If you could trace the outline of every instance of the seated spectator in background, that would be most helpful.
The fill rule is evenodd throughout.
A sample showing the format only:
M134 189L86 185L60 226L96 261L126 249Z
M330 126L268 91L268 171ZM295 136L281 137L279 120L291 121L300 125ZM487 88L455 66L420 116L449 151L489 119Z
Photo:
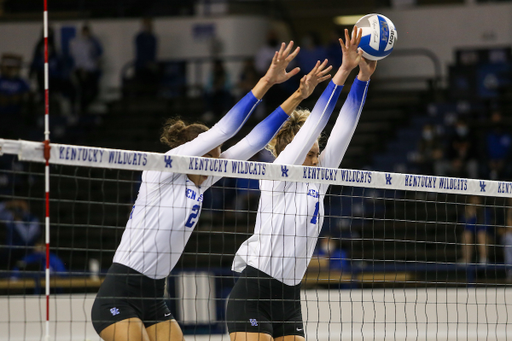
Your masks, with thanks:
M466 205L463 217L464 229L461 240L462 248L462 257L460 262L464 264L470 264L473 260L473 254L475 246L474 241L476 236L476 240L480 264L487 264L489 261L488 253L490 213L482 204L482 198L478 196L470 196Z
M506 272L506 278L509 283L512 282L512 198L508 198L508 206L509 206L506 210L505 223L505 227L499 230L501 235L503 247L504 263L507 267Z
M8 267L12 266L14 262L22 258L31 250L41 233L41 229L39 221L37 217L30 213L28 203L23 200L12 200L6 202L0 203L0 224L4 226L6 234L6 238L5 242L7 254L2 256L3 259L7 259Z
M41 272L46 270L46 245L43 239L39 239L35 244L31 252L15 263L15 266L12 271L12 277L17 278L22 276L24 271L31 271ZM52 276L65 276L68 272L64 263L57 255L50 251L49 256L49 268Z
M142 19L141 30L135 37L135 77L137 82L140 86L140 91L142 94L155 96L158 90L159 72L157 61L157 51L158 43L157 38L153 31L153 21L149 18Z
M222 116L232 107L234 99L232 93L232 84L228 73L225 68L222 60L215 60L205 90L206 113L203 120L210 122Z
M320 267L326 267L330 270L339 270L337 271L348 270L350 267L347 252L340 247L340 240L335 238L330 235L326 235L319 238L316 254L318 258L320 263Z
M446 163L444 159L443 146L441 139L434 126L430 124L425 124L422 131L422 135L416 152L414 157L414 161L418 167L418 172L422 174L434 175L446 175Z
M80 113L86 113L90 105L97 97L99 93L99 82L101 74L101 67L100 63L103 50L101 44L97 38L93 36L88 25L84 25L79 36L75 37L70 43L70 51L74 64L73 73L77 83L79 106Z
M472 133L467 123L463 119L459 119L455 124L455 128L453 133L449 138L447 149L446 156L450 163L450 171L448 175L455 177L463 177L478 178L478 167L476 142L476 138Z
M490 180L498 180L506 178L509 175L507 161L509 159L512 145L512 136L503 129L502 116L500 112L496 111L491 116L491 128L486 136L486 150L488 161L489 173L488 175Z
M26 80L20 76L20 72L22 65L22 55L6 53L1 56L0 67L0 136L3 138L10 138L12 139L23 138L24 131L29 122L27 122L27 108L29 101L30 88Z

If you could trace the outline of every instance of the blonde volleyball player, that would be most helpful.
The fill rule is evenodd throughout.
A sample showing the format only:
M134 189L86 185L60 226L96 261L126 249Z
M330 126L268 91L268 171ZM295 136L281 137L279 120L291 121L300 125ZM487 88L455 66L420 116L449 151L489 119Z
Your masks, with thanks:
M329 185L261 180L260 184L261 196L253 235L241 245L235 256L232 269L242 273L235 285L228 300L226 319L231 341L296 341L305 340L300 301L300 284L312 256L323 221L323 200ZM345 43L340 39L343 56L342 64L310 113L303 109L294 112L269 145L276 158L275 164L331 167L338 168L358 122L365 100L370 78L376 67L376 62L370 62L362 58L362 52L357 49L362 33L355 26L350 39L345 29ZM329 119L344 83L351 71L359 64L359 73L342 108L323 152L319 153L318 138Z
M203 192L221 178L151 171L143 171L142 183L119 246L105 280L100 288L92 308L92 320L97 333L106 341L128 340L133 341L182 341L183 333L164 302L165 279L178 261L197 222L201 209ZM269 142L301 100L309 96L318 83L330 78L327 62L318 63L308 76L300 81L299 96L291 97L250 132L245 138L222 154L219 146L237 132L266 92L272 85L284 82L297 73L298 68L286 73L287 64L298 54L298 48L292 52L293 41L287 47L284 43L275 55L267 73L247 95L238 103L211 129L199 124L186 125L181 121L172 121L165 126L161 140L171 148L168 154L177 155L201 156L215 158L249 159Z

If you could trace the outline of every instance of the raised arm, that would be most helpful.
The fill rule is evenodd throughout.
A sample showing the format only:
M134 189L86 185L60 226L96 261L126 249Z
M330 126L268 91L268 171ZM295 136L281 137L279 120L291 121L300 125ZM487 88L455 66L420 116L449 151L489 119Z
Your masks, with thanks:
M300 49L298 48L292 51L294 44L292 40L288 45L282 44L280 50L276 52L267 73L263 76L251 91L244 97L216 124L209 130L201 134L194 139L168 152L170 154L194 156L201 156L233 137L240 129L259 103L264 95L272 86L283 82L299 72L298 67L289 72L286 71L286 67L295 57Z
M329 138L325 148L322 152L319 159L319 166L334 168L338 168L347 149L356 127L364 105L368 89L370 77L375 72L377 61L369 61L363 58L359 63L360 71L352 86L348 96L340 112Z
M274 163L299 165L303 163L307 154L325 127L335 106L347 77L350 73L358 64L362 57L362 51L358 51L358 46L361 39L362 30L358 30L355 25L352 34L352 38L349 39L348 30L345 30L345 44L340 38L340 43L343 54L343 60L342 65L338 70L329 84L315 105L308 118L293 140L281 153L276 159Z
M300 82L299 88L279 107L271 114L260 123L243 139L235 145L223 153L221 157L230 159L247 160L249 159L268 144L279 130L288 117L302 101L310 96L318 84L330 78L329 72L332 66L327 67L327 59L322 64L318 61L315 66L308 75L303 76Z

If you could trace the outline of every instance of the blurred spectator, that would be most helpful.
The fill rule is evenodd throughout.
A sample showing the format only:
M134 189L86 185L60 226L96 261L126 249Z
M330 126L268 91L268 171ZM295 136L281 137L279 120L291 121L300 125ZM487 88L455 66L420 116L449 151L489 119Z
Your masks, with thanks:
M101 74L100 62L100 58L103 52L102 46L97 38L93 36L88 25L83 25L80 36L75 37L70 43L70 50L74 63L74 70L73 72L77 82L80 113L86 113L90 105L97 97L99 93L99 82Z
M319 34L316 32L309 32L303 36L301 40L301 48L300 53L296 56L297 65L302 70L297 78L299 81L302 76L307 74L309 71L313 69L317 61L323 62L327 57L327 52L324 46L322 45ZM338 42L338 48L341 52L341 48Z
M422 131L422 136L413 160L417 165L419 173L433 175L445 175L446 171L446 163L444 158L442 141L434 126L430 124L424 124Z
M477 151L475 143L476 139L468 125L463 119L459 119L455 124L455 128L453 133L449 138L447 149L446 156L450 163L450 176L459 177L463 177L478 178L478 170Z
M157 38L153 31L153 21L149 18L142 19L141 30L135 37L135 77L137 82L140 86L140 90L143 90L143 94L151 95L155 95L158 90L159 71L157 61L157 51L158 43Z
M259 73L259 77L263 76L266 72L274 56L276 51L278 51L280 46L280 42L275 31L273 30L268 30L266 38L266 43L259 48L255 56L255 67L258 73Z
M330 235L325 235L324 237L320 237L316 253L319 259L320 265L322 268L322 265L327 266L331 270L346 270L350 268L348 257L346 251L340 248L340 244L339 239L334 238ZM326 259L328 262L322 262L322 259Z
M497 180L502 179L508 176L508 166L506 161L510 157L510 153L512 145L512 137L508 132L504 131L501 113L498 110L491 115L491 127L486 136L486 149L488 160L489 173L488 175L490 180Z
M252 58L246 58L244 62L242 69L239 76L239 80L237 84L237 87L239 91L239 96L240 98L244 96L254 87L260 78L259 74L255 66L254 59Z
M479 264L487 264L489 261L488 253L489 233L490 213L482 204L482 198L478 196L470 196L466 205L463 217L464 229L461 240L462 248L462 257L460 262L464 264L470 264L473 260L473 254L475 246L474 241L475 237L479 256Z
M55 42L55 37L53 27L48 27L48 70L50 95L53 99L57 95L62 95L70 101L69 106L74 109L75 101L75 88L70 79L69 73L65 71L64 61L62 57L58 52ZM45 66L44 43L44 37L42 34L34 49L32 61L30 66L29 77L36 80L38 96L38 100L41 102L45 102L44 85L45 78L44 70Z
M20 72L22 65L22 56L16 54L6 53L2 55L0 63L0 122L0 136L3 138L23 138L24 129L28 123L26 117L30 91L29 85L26 80L20 76Z
M232 93L232 86L229 75L225 68L222 60L214 60L213 68L210 74L207 85L205 87L205 93L206 113L204 118L206 121L210 121L223 115L232 107L234 99Z
M275 54L280 49L281 43L276 32L273 30L268 30L265 44L259 48L255 56L255 66L260 78L264 75L268 69ZM258 107L260 112L266 112L268 107L269 110L273 110L282 103L283 98L287 98L290 93L296 89L296 86L292 91L288 90L289 86L294 87L293 80L272 87L265 96L265 100ZM294 61L288 66L291 68ZM296 78L297 76L292 78Z
M238 81L236 94L237 100L241 99L244 96L254 87L260 78L259 74L255 67L254 58L247 58L244 62ZM255 110L255 112L251 115L249 119L260 121L265 115L265 111L264 106L258 105Z
M512 198L508 198L508 203L509 207L506 210L506 214L505 227L500 230L502 237L503 250L504 260L505 265L507 266L506 271L506 277L508 282L512 282Z
M21 277L23 271L36 271L38 272L46 270L46 245L43 239L39 239L35 244L31 252L21 259L16 262L12 272L12 277ZM50 251L49 256L49 268L52 276L65 276L67 272L66 267L64 263L57 255Z
M34 245L41 233L40 224L38 218L30 213L28 203L23 200L13 200L1 203L0 204L0 223L5 226L6 236L5 244L7 248L6 250L8 254L4 259L8 259L7 264L10 268L13 262L23 258Z
M342 32L335 29L333 29L330 33L329 41L326 47L326 52L328 60L330 65L332 65L333 70L337 70L341 66L342 60L342 52L339 40L339 38L344 38L344 33L342 36Z

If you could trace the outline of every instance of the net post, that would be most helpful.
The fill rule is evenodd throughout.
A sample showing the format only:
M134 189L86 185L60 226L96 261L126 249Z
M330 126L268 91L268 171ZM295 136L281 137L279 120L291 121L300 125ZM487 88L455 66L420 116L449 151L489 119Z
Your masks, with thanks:
M49 137L50 133L49 128L49 76L48 53L48 15L47 0L44 0L43 24L44 30L44 93L45 99L44 140L45 176L45 234L46 254L45 277L46 312L45 333L45 341L50 341L50 268L50 229L49 206L49 170L50 148L50 142Z

